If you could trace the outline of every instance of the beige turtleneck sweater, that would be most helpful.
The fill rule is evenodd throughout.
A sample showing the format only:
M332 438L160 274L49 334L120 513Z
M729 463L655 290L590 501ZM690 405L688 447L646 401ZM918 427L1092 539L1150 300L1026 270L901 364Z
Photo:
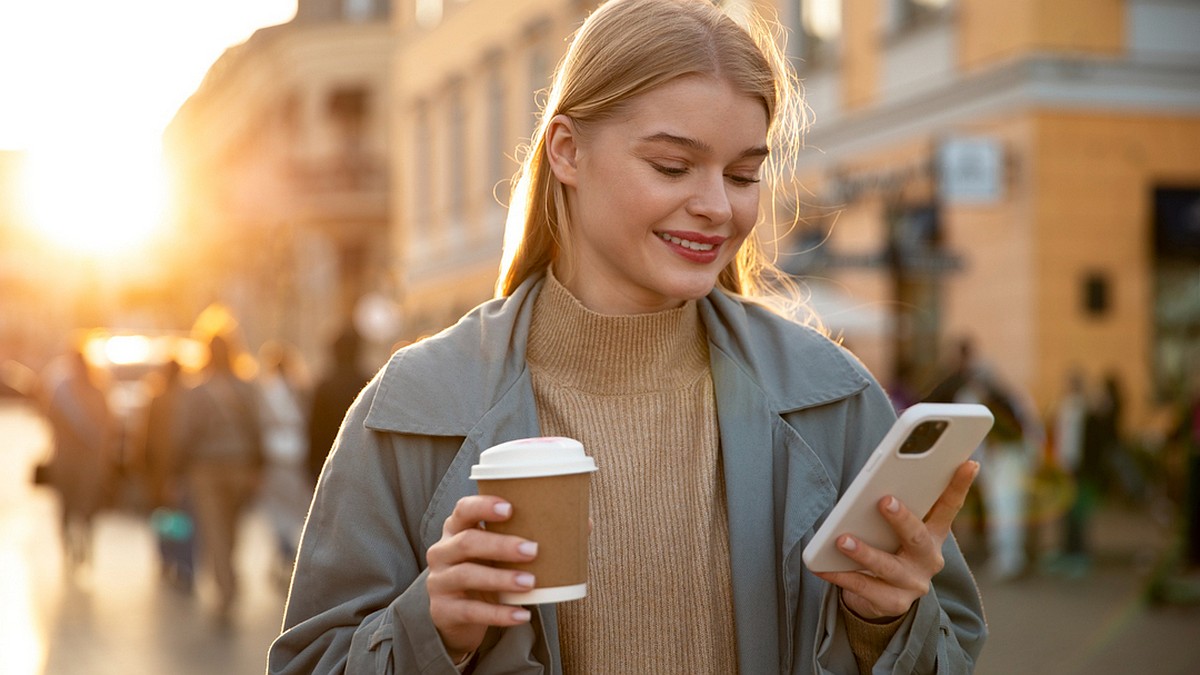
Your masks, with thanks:
M707 342L695 302L662 313L627 316L600 315L587 309L550 272L535 305L526 349L542 434L575 437L596 460L600 471L593 475L591 509L594 525L590 545L588 597L558 606L561 654L565 673L737 673L737 661L725 494L719 459L719 437ZM862 620L842 604L841 612L860 673L868 673L904 618L881 624Z
M542 434L576 437L596 460L599 471L593 475L591 510L594 523L590 546L589 596L558 607L561 652L565 673L735 673L737 667L726 508L719 458L715 401L706 340L694 301L679 309L646 315L608 316L588 311L551 275L536 300L528 342L528 358Z

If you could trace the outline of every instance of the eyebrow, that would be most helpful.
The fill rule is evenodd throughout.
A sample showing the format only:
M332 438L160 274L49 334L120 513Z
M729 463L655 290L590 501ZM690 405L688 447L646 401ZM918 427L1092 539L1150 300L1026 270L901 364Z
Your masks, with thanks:
M640 138L644 142L663 142L668 143L704 153L712 153L713 149L711 145L695 138L680 136L664 132L659 132ZM750 148L739 154L738 159L753 157L766 157L769 153L769 148L764 145Z

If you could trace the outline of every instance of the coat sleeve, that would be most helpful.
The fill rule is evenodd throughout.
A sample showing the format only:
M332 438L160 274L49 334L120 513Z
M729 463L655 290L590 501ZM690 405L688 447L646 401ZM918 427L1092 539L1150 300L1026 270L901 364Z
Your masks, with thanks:
M396 434L369 429L364 424L376 386L372 384L352 406L322 472L301 541L283 623L283 629L269 649L267 673L413 673L459 675L446 652L430 616L426 577L425 547L421 539L421 528L433 496L463 439ZM497 632L474 659L472 672L540 673L543 667L534 656L540 633L534 624Z

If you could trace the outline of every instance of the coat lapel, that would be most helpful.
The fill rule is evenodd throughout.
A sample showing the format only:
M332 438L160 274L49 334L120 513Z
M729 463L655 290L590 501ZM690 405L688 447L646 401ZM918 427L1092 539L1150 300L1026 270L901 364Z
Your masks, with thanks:
M730 549L739 668L742 673L778 672L780 666L778 604L775 539L772 535L776 530L772 491L773 475L772 413L765 403L761 390L723 353L714 350L712 354L713 378L722 385L716 387L722 456L728 507Z

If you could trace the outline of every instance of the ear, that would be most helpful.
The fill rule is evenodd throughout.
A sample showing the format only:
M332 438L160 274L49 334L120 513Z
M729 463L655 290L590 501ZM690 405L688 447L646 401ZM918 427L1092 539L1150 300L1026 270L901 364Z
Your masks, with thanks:
M558 114L551 119L546 129L545 146L550 167L558 181L565 185L574 187L576 183L577 171L578 137L574 121L566 115Z

